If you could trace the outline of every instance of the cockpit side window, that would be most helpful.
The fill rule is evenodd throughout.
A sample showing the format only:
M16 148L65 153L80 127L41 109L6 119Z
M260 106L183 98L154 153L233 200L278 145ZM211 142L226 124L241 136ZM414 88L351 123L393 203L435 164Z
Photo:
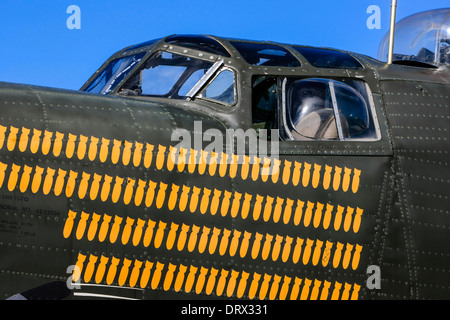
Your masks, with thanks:
M357 80L346 80L348 83L327 79L286 80L283 84L283 101L280 112L280 137L284 140L355 140L372 141L379 140L379 134L371 106L371 100L365 84Z
M228 69L222 70L200 94L199 97L214 100L223 103L232 105L231 104L235 103L236 99L235 81L234 77L234 72Z
M433 64L450 64L450 8L442 8L444 9L429 10L412 15L405 18L396 23L395 34L395 39L393 57L393 63L418 67L434 68ZM388 31L382 40L379 48L378 55L379 60L386 61L388 57L389 43L389 33Z

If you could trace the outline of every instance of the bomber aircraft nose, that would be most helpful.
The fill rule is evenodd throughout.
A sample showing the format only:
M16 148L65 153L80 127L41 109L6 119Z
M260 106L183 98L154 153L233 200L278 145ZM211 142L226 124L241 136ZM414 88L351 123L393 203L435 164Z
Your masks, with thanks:
M27 298L29 291L51 288L48 278L64 282L72 292L71 298L155 299L227 299L272 300L408 298L448 297L448 249L441 245L448 237L448 196L447 109L450 77L444 60L386 63L362 55L334 49L198 35L173 35L124 48L110 57L78 91L0 82L0 273L0 297ZM445 37L439 35L443 50L447 49Z

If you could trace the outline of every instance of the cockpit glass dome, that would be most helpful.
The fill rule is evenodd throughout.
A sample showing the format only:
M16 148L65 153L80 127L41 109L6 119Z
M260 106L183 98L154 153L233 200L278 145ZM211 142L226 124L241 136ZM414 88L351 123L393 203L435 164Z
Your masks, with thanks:
M393 56L393 61L404 60L416 61L433 64L450 64L450 8L440 9L427 11L412 15L396 23ZM380 45L378 55L378 60L387 61L389 42L389 32L384 37Z

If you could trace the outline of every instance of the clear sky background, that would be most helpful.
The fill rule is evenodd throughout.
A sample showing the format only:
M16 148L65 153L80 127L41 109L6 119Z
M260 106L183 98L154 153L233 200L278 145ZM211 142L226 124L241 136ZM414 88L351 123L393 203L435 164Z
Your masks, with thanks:
M379 44L389 28L390 10L390 0L344 0L340 1L322 0L305 1L301 0L165 0L107 1L85 0L0 0L0 81L22 83L78 90L90 76L110 55L126 46L173 34L208 34L228 37L338 48L368 55L376 58ZM409 15L426 10L449 7L449 0L398 0L397 21ZM81 10L81 29L67 29L66 21L71 15L66 12L69 5L78 5ZM371 14L366 12L370 5L377 5L381 11L381 29L369 29L366 23Z

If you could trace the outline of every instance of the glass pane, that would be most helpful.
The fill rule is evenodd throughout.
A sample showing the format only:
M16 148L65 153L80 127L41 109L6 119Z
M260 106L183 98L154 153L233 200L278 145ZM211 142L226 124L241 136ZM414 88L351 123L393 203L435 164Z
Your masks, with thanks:
M373 116L370 111L366 89L358 91L354 88L366 88L362 81L354 87L339 81L328 79L306 79L304 80L289 80L287 84L286 105L282 107L286 109L282 123L282 138L286 140L341 140L362 139L373 140L378 138Z
M165 95L169 93L173 86L183 73L186 69L185 67L175 66L160 66L157 68L143 70L142 83L142 94L147 95Z
M122 88L125 93L129 95L142 95L159 96L171 98L183 98L213 64L211 61L205 61L173 53L165 52L158 52L148 59L143 65L142 69L131 78L127 82Z
M243 42L237 42L230 42L239 52L247 62L254 65L269 66L294 67L300 67L301 63L287 50L281 47L275 45L265 44L259 44Z
M393 61L417 61L427 63L443 63L450 64L450 8L443 8L421 12L407 17L396 23ZM378 51L378 59L385 61L387 60L389 45L389 31L383 38Z
M293 48L298 51L301 55L305 57L308 61L312 65L317 68L335 68L358 69L363 69L362 65L353 57L343 52L332 50L315 48L303 47L298 47L294 46Z
M327 80L316 79L318 80L307 80L299 81L292 86L290 92L289 114L288 125L294 138L298 140L310 139L319 140L331 140L339 138L335 120L331 95Z
M212 82L202 93L203 97L223 102L228 104L232 104L235 100L234 79L234 75L232 71L228 70L223 70Z
M371 121L368 107L362 95L351 87L337 82L333 82L340 118L344 138L351 138L355 139L366 138L375 138L376 134L373 125Z
M111 61L102 71L97 77L84 91L89 92L95 93L106 94L112 91L117 84L130 72L136 64L142 60L146 53L143 52L132 56L129 56Z

